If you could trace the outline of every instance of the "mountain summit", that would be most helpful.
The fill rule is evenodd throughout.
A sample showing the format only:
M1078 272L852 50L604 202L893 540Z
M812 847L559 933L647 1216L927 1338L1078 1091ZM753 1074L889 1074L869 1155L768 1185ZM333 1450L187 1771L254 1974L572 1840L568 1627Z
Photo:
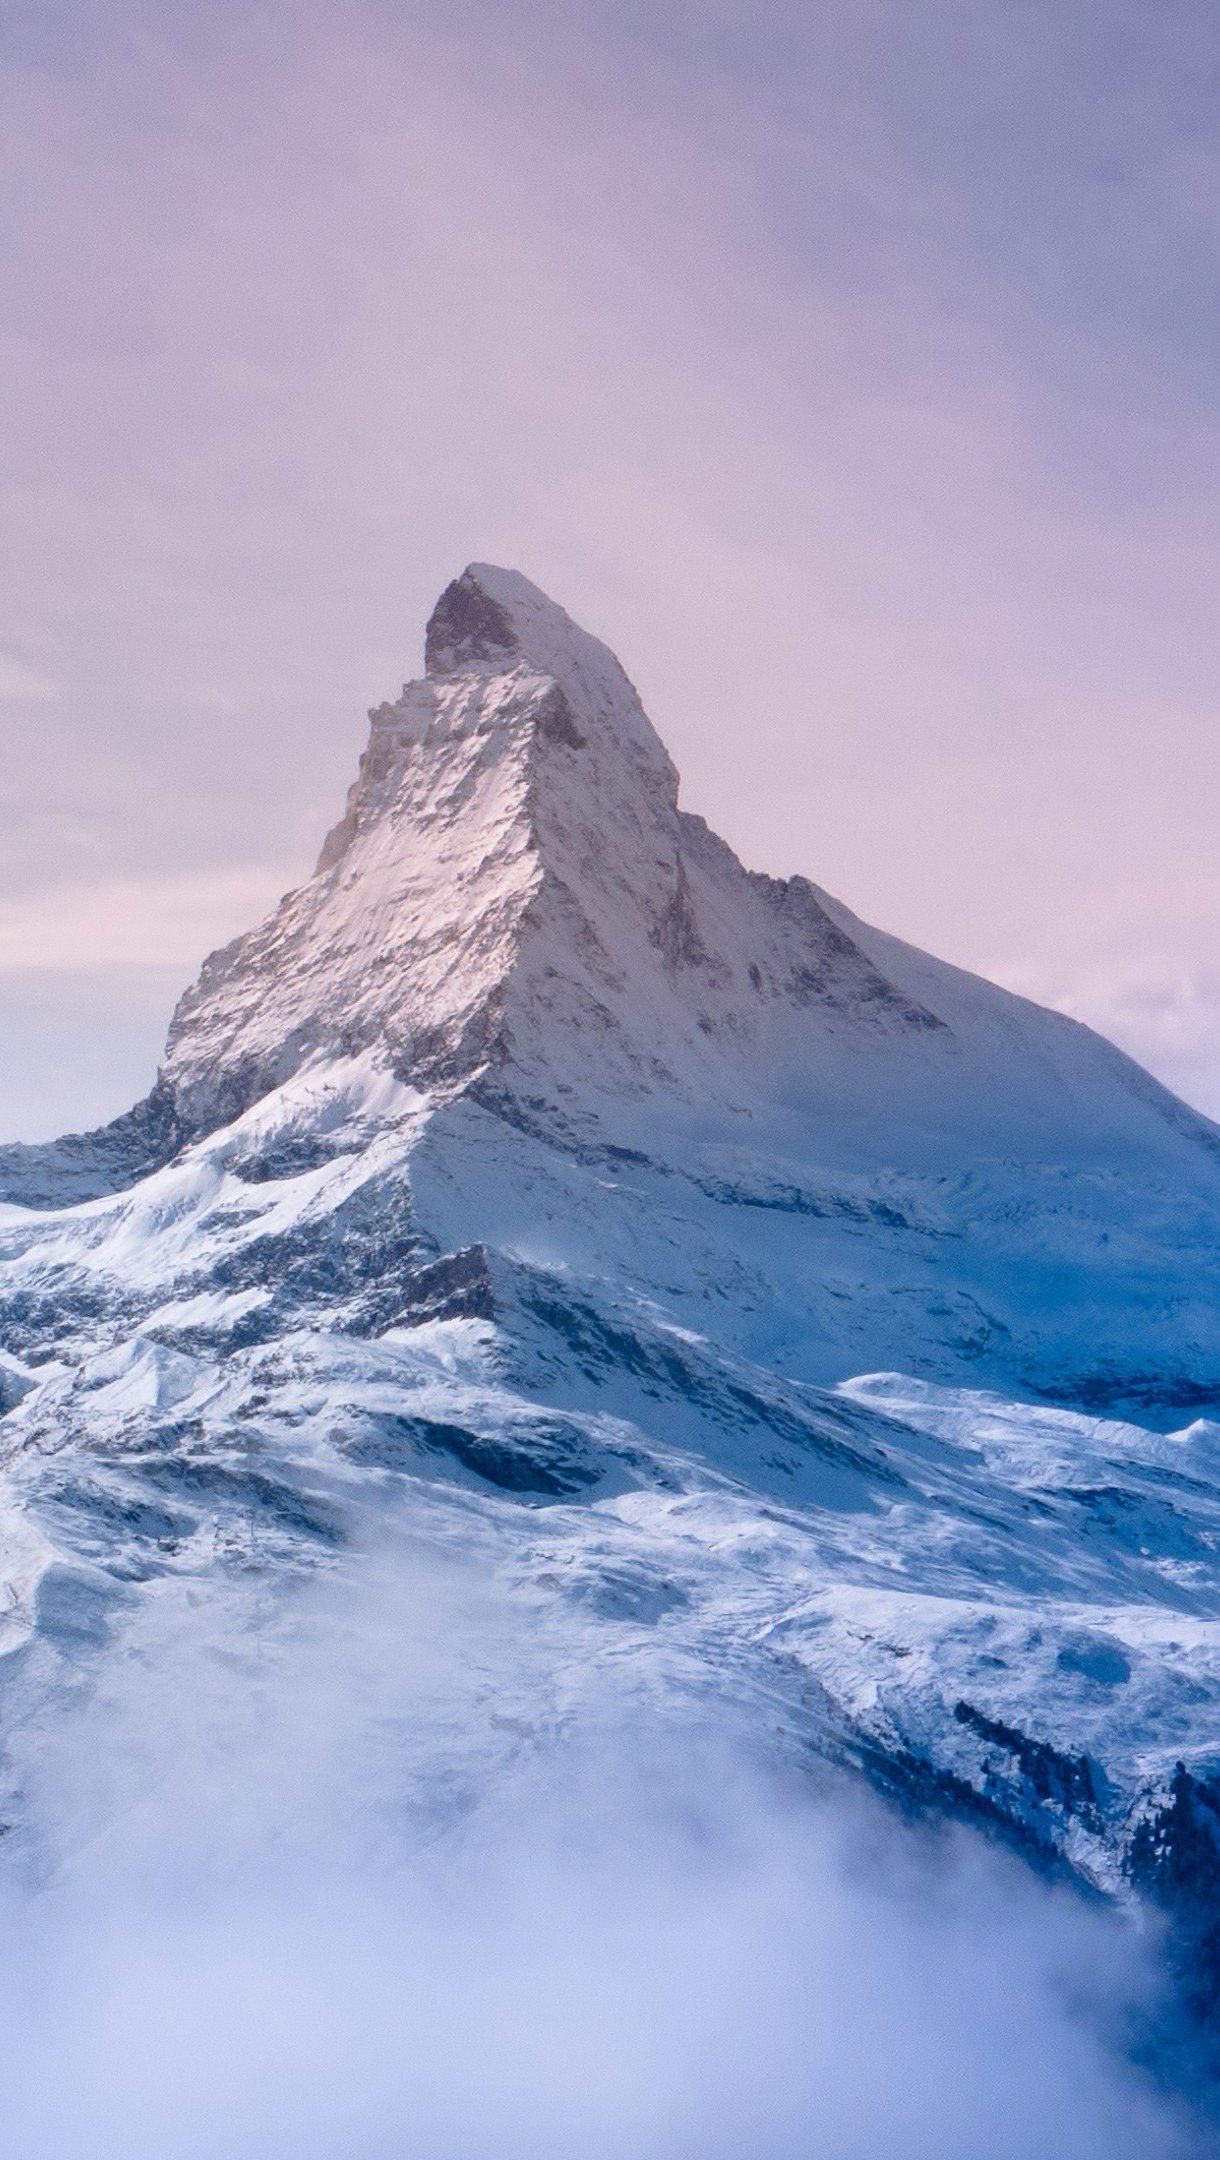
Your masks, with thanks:
M210 1128L285 1080L311 1055L374 1049L401 1079L445 1092L477 1081L580 1113L579 1097L633 1099L661 1088L690 1100L740 1094L752 1062L772 1069L803 1056L811 1016L850 1015L864 1024L934 1029L941 1023L893 986L827 913L806 881L750 877L701 821L678 810L678 775L616 658L520 575L478 564L445 590L426 630L427 676L371 712L371 737L342 820L327 837L315 876L260 928L213 957L175 1015L162 1079L181 1132Z
M416 1550L477 1555L533 1623L544 1604L565 1647L561 1674L462 1740L495 1763L597 1696L608 1659L663 1719L710 1703L750 1729L760 1755L860 1772L906 1805L958 1814L1110 1895L1158 1898L1197 1971L1220 1973L1220 1779L1214 1771L1220 1644L1220 1134L1097 1035L869 929L807 880L752 873L679 801L676 772L616 659L519 575L478 564L445 589L427 629L427 675L375 710L358 777L312 877L257 928L210 958L174 1014L164 1065L149 1099L102 1132L0 1154L0 1666L9 1730L40 1749L44 1724L181 1595L258 1639L290 1622L291 1584L401 1527ZM6 1824L23 1808L19 1741L0 1782ZM438 1761L437 1792L463 1785Z

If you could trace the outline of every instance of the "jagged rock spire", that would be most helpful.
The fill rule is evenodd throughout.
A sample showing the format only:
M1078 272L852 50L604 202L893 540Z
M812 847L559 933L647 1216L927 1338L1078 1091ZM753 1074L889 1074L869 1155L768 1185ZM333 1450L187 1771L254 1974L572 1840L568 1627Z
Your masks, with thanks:
M561 1097L637 1097L657 1088L714 1101L743 1089L742 1057L773 1061L782 1039L831 1019L935 1028L935 1018L895 989L825 912L808 884L751 877L699 820L679 812L677 774L616 657L518 573L479 563L445 588L427 628L427 676L371 712L371 735L343 818L328 837L315 876L257 929L211 957L174 1016L163 1075L181 1131L206 1127L282 1081L312 1055L373 1049L402 1079L443 1092L478 1080L557 1107Z

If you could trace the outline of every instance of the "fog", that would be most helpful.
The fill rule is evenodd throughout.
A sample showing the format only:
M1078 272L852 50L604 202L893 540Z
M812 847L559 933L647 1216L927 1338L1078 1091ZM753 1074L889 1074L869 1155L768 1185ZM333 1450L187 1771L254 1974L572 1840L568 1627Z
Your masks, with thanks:
M142 1597L95 1666L64 1666L52 1715L28 1671L10 1701L13 1832L5 1840L0 2021L0 2147L35 2160L560 2160L971 2160L1166 2159L1191 2151L1186 2131L1126 2058L1156 2008L1153 1966L1130 1929L963 1835L917 1835L793 1761L765 1763L744 1709L675 1684L666 1696L643 1687L631 1631L583 1633L532 1589L500 1593L486 1570L405 1541L306 1589L164 1583Z

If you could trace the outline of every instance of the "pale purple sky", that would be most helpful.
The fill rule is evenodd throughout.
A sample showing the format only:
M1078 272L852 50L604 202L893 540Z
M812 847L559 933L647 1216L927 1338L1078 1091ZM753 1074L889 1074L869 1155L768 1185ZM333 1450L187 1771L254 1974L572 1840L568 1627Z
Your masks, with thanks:
M0 20L0 1037L0 1137L36 1137L113 1114L149 1084L171 1000L203 955L307 871L363 746L365 710L419 669L423 621L439 588L471 557L521 568L618 650L684 774L684 793L757 868L805 872L893 931L1091 1019L1202 1106L1220 1114L1216 712L1220 694L1220 18L1211 2L896 0L427 6L9 0Z

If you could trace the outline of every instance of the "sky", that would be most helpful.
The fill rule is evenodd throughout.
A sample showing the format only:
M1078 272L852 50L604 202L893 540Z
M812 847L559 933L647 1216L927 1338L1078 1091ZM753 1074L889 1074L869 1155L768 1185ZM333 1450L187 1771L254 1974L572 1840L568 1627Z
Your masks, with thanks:
M420 670L423 623L440 588L471 558L519 567L618 651L683 774L683 792L757 869L807 873L873 922L1099 1025L1195 1103L1220 1116L1220 869L1215 842L1220 626L1214 584L1220 504L1220 16L1200 0L847 0L432 4L2 0L0 38L0 1137L38 1138L114 1115L149 1086L172 1002L204 956L306 875L355 769L370 707Z

